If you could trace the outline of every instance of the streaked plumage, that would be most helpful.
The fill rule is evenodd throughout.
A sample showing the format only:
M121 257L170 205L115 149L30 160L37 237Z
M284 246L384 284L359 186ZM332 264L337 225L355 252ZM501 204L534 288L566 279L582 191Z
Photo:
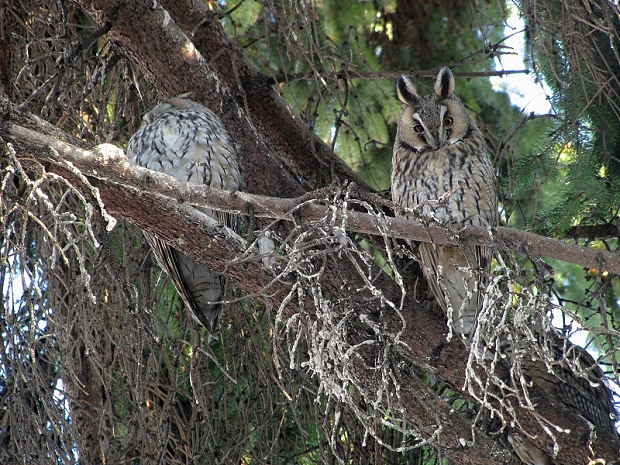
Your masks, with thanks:
M132 163L173 176L182 181L198 184L204 184L224 190L240 190L243 186L238 155L228 133L217 116L207 108L189 99L175 97L159 104L144 117L141 129L131 138L127 150L127 156ZM173 248L156 236L146 232L145 236L160 266L165 270L192 314L213 337L222 310L219 302L223 296L225 278ZM197 209L223 223L234 230L238 230L239 220L237 216L202 208Z
M481 132L458 98L453 95L454 79L449 68L443 68L438 74L435 84L435 93L421 98L409 80L401 75L397 83L397 94L403 103L393 150L391 185L393 201L403 207L411 208L420 206L423 213L434 216L443 224L482 226L495 226L498 222L498 205L495 174L488 157L486 143ZM452 322L456 333L468 334L472 331L481 301L481 287L490 272L492 254L488 248L476 246L467 248L473 263L467 260L462 248L421 243L417 251L425 273L435 297L446 312L452 307ZM434 201L454 189L455 191L442 206L432 205L427 201Z
M605 375L592 356L583 348L573 344L559 335L550 334L548 340L548 351L554 359L550 369L540 357L533 357L531 343L524 340L518 342L516 350L507 346L504 352L510 356L514 364L518 361L523 373L541 388L570 409L585 418L597 428L608 431L616 435L615 421L618 417L613 402L611 392L605 381ZM550 457L519 435L511 434L508 438L522 461L528 465L546 465L550 463Z
M526 465L548 465L551 463L549 455L538 449L518 434L512 434L507 437L509 442L519 457Z

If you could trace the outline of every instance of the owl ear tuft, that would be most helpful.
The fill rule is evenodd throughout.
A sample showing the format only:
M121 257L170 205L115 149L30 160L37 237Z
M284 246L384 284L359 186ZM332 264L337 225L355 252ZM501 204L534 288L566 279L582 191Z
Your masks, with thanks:
M444 99L450 96L454 90L455 86L454 78L452 72L448 67L443 67L439 72L436 79L434 88L436 93L438 97Z
M187 91L189 92L185 92L174 95L174 98L186 99L190 99L192 97L193 93L192 91Z
M415 104L419 101L419 97L415 88L415 87L407 77L402 75L398 77L396 85L397 96L402 103L410 105Z

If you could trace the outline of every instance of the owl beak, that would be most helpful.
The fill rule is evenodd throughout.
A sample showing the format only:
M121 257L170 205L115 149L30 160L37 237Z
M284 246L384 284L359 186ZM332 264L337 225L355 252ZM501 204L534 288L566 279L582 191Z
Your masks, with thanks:
M427 143L434 149L438 149L442 144L441 138L439 136L434 130L430 135L432 137L429 137Z
M434 149L438 149L444 145L446 144L447 138L445 132L441 129L440 129L436 132L432 133L430 138L429 143L433 148Z

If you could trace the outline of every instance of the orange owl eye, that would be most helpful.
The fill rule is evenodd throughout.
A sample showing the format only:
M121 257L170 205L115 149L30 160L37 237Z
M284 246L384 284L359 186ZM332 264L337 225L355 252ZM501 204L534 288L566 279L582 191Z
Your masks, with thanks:
M418 133L422 133L424 130L423 126L419 124L418 124L413 127L414 132Z
M445 117L443 121L444 126L452 126L454 122L453 118L449 117Z

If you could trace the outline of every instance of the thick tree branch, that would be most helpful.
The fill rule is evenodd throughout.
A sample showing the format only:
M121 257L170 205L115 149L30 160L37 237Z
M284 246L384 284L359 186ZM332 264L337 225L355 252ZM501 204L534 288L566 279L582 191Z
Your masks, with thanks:
M9 131L15 136L34 144L51 147L58 151L65 160L69 160L85 174L116 183L122 178L121 185L141 190L145 190L175 199L177 202L212 208L218 210L244 213L251 206L254 216L272 219L290 219L295 210L306 221L317 221L326 216L326 207L314 204L303 204L310 198L321 199L321 195L307 194L298 198L284 199L263 196L241 192L232 193L205 186L199 186L185 183L165 174L148 170L121 160L124 156L121 150L111 148L92 152L80 150L65 143L16 125L9 125ZM449 235L445 227L389 217L379 219L375 216L354 211L340 213L339 220L348 231L424 242L457 245L463 242L470 244L490 246L502 245L516 251L536 254L603 271L620 274L620 255L613 253L576 245L508 227L496 227L490 231L486 228L468 226ZM105 152L113 154L115 163L107 163Z
M329 184L330 178L324 174L330 172L331 163L334 163L334 173L342 180L350 180L370 191L364 180L337 156L333 154L331 148L321 140L285 102L271 80L262 74L230 37L226 33L215 12L209 11L203 2L194 0L163 0L162 4L170 14L178 26L187 34L222 82L226 85L237 98L238 103L247 111L248 117L266 139L269 146L286 165L289 171L313 189Z
M122 157L106 157L101 150L94 152L77 149L60 140L52 140L43 134L25 130L22 126L4 122L0 136L20 147L39 146L34 150L19 151L19 157L33 156L46 163L52 162L67 175L67 159L81 170L98 189L109 213L123 216L141 227L159 235L192 257L224 273L248 293L263 293L268 280L257 263L240 263L235 259L245 251L246 243L231 232L194 214L186 205L179 205L177 189L189 195L191 190L166 176L129 166ZM464 375L468 352L458 341L446 343L446 325L433 312L419 305L411 297L406 297L402 311L406 324L402 338L407 344L414 359L427 361L438 377L460 391L465 383ZM590 430L584 419L566 409L535 386L530 389L530 397L537 406L537 413L572 434L557 436L560 446L559 463L572 464L586 463L590 456L590 446L597 456L610 461L617 456L618 441L607 432L600 432L590 441ZM456 429L443 432L438 445L447 456L462 463L493 463L494 440L481 434L472 445L467 423L457 417L445 415L451 411L440 407L433 409L429 420L429 406L419 402L425 398L417 388L400 394L410 407L406 414L411 424L421 424L440 417ZM391 309L381 305L381 301L361 282L359 276L342 266L337 257L330 257L321 281L326 291L336 298L352 299L359 311L378 315L388 331L394 334L403 330L403 320ZM531 411L520 407L519 421L525 430L537 435L536 444L544 450L550 442ZM234 207L239 199L245 204L250 200L256 200L257 210L268 211L260 202L271 200L206 190L205 198L214 197L216 205L222 203ZM400 290L390 278L376 270L373 285L382 290L384 297L395 302L400 301ZM274 305L278 305L290 288L290 283L278 280L267 290ZM371 392L374 383L373 372L360 366L360 384ZM393 226L402 226L406 230L411 223L396 221ZM52 147L63 154L62 160L46 147ZM287 316L293 315L297 309L288 307ZM341 286L343 276L349 284L348 289ZM277 202L269 207L283 208ZM508 370L499 373L508 378ZM358 290L352 296L350 289ZM429 233L424 229L424 238ZM285 203L291 200L278 200Z

